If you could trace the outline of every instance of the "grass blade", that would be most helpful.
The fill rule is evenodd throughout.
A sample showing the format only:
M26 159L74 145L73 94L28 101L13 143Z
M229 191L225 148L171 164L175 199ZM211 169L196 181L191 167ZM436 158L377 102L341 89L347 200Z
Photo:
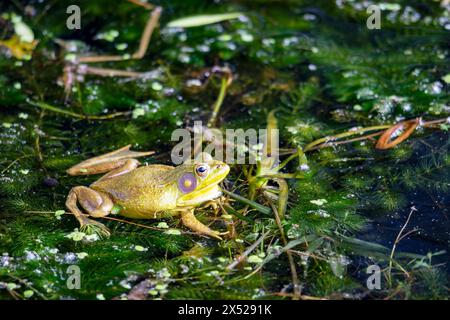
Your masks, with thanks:
M206 15L202 15L192 16L174 20L168 23L167 27L176 27L187 28L207 25L216 23L237 18L243 14L240 12L236 12L234 13L216 14Z

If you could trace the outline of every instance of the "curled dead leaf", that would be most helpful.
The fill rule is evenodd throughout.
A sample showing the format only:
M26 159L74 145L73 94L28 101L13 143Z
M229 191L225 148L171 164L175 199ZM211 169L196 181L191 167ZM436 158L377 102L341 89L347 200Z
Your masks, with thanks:
M389 149L394 147L402 142L408 138L416 129L420 122L420 118L416 118L411 120L403 121L395 125L384 131L384 132L379 139L376 145L376 149ZM400 132L400 133L396 138L395 136Z

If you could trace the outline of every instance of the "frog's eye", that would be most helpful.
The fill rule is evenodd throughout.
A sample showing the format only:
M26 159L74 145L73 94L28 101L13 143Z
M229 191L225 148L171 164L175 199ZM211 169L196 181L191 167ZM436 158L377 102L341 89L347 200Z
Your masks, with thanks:
M187 173L183 175L178 182L178 186L179 190L183 192L183 193L187 193L191 192L196 189L197 185L197 180L194 175L195 174L189 173Z
M209 171L209 167L210 166L202 164L204 165L199 165L196 169L196 173L201 177L206 177L208 175Z

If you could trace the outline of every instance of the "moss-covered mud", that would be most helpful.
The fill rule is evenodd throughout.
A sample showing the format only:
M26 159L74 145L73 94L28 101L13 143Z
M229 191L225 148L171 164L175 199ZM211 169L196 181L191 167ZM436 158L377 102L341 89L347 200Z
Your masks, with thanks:
M216 121L217 128L265 128L269 112L276 109L282 149L287 150L302 148L316 139L361 127L388 124L420 116L427 120L447 118L450 112L449 1L401 1L382 5L380 30L366 29L366 5L375 1L154 1L165 9L144 59L94 64L99 67L148 73L143 79L87 75L73 83L67 96L62 77L65 64L76 55L128 55L136 51L149 11L126 1L56 1L0 1L0 41L14 36L13 20L20 17L33 31L38 43L30 59L16 59L4 46L0 48L0 298L4 299L104 299L134 297L150 299L253 299L330 298L447 299L448 291L450 166L448 125L417 129L406 141L389 150L375 150L375 140L364 140L306 152L306 158L294 159L281 172L297 173L297 178L288 179L289 199L286 214L282 217L283 237L265 192L257 190L254 201L265 207L242 214L245 204L239 201L229 202L234 211L214 219L210 208L199 212L199 218L217 229L231 228L233 235L220 242L192 235L175 219L122 222L102 219L112 232L111 238L94 241L74 231L78 226L74 217L63 213L65 199L71 187L90 184L96 177L69 177L64 170L82 160L131 143L136 150L156 150L156 155L144 159L148 163L170 163L171 134L174 129L192 126L195 120L208 121L222 82L218 76L205 83L205 73L214 66L229 67L234 77ZM191 15L242 12L241 18L188 29L165 27L170 21ZM234 165L224 186L243 197L249 198L248 166ZM82 11L81 30L66 29L66 7L77 3ZM375 264L381 268L381 289L367 289L367 267ZM267 234L242 263L233 268L226 268L263 234ZM67 282L75 266L80 267L81 288L69 289ZM72 53L61 49L62 40L77 51ZM298 289L293 287L293 269L297 272ZM115 114L109 119L94 119L103 116Z

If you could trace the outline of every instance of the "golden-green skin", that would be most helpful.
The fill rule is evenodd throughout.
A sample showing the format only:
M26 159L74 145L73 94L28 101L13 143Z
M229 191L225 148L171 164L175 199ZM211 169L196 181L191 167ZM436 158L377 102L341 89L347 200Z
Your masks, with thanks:
M181 165L177 167L162 165L152 165L139 167L127 173L111 178L94 182L90 187L95 190L107 194L119 209L119 214L131 218L141 218L148 219L159 218L177 214L181 211L195 207L203 203L217 198L221 195L221 191L218 185L227 175L229 171L229 166L222 162L210 159L210 162L195 162ZM185 173L193 173L197 180L197 186L195 190L186 194L181 191L178 186L178 182ZM205 163L210 167L209 172L207 176L201 177L197 174L195 169L200 165Z

